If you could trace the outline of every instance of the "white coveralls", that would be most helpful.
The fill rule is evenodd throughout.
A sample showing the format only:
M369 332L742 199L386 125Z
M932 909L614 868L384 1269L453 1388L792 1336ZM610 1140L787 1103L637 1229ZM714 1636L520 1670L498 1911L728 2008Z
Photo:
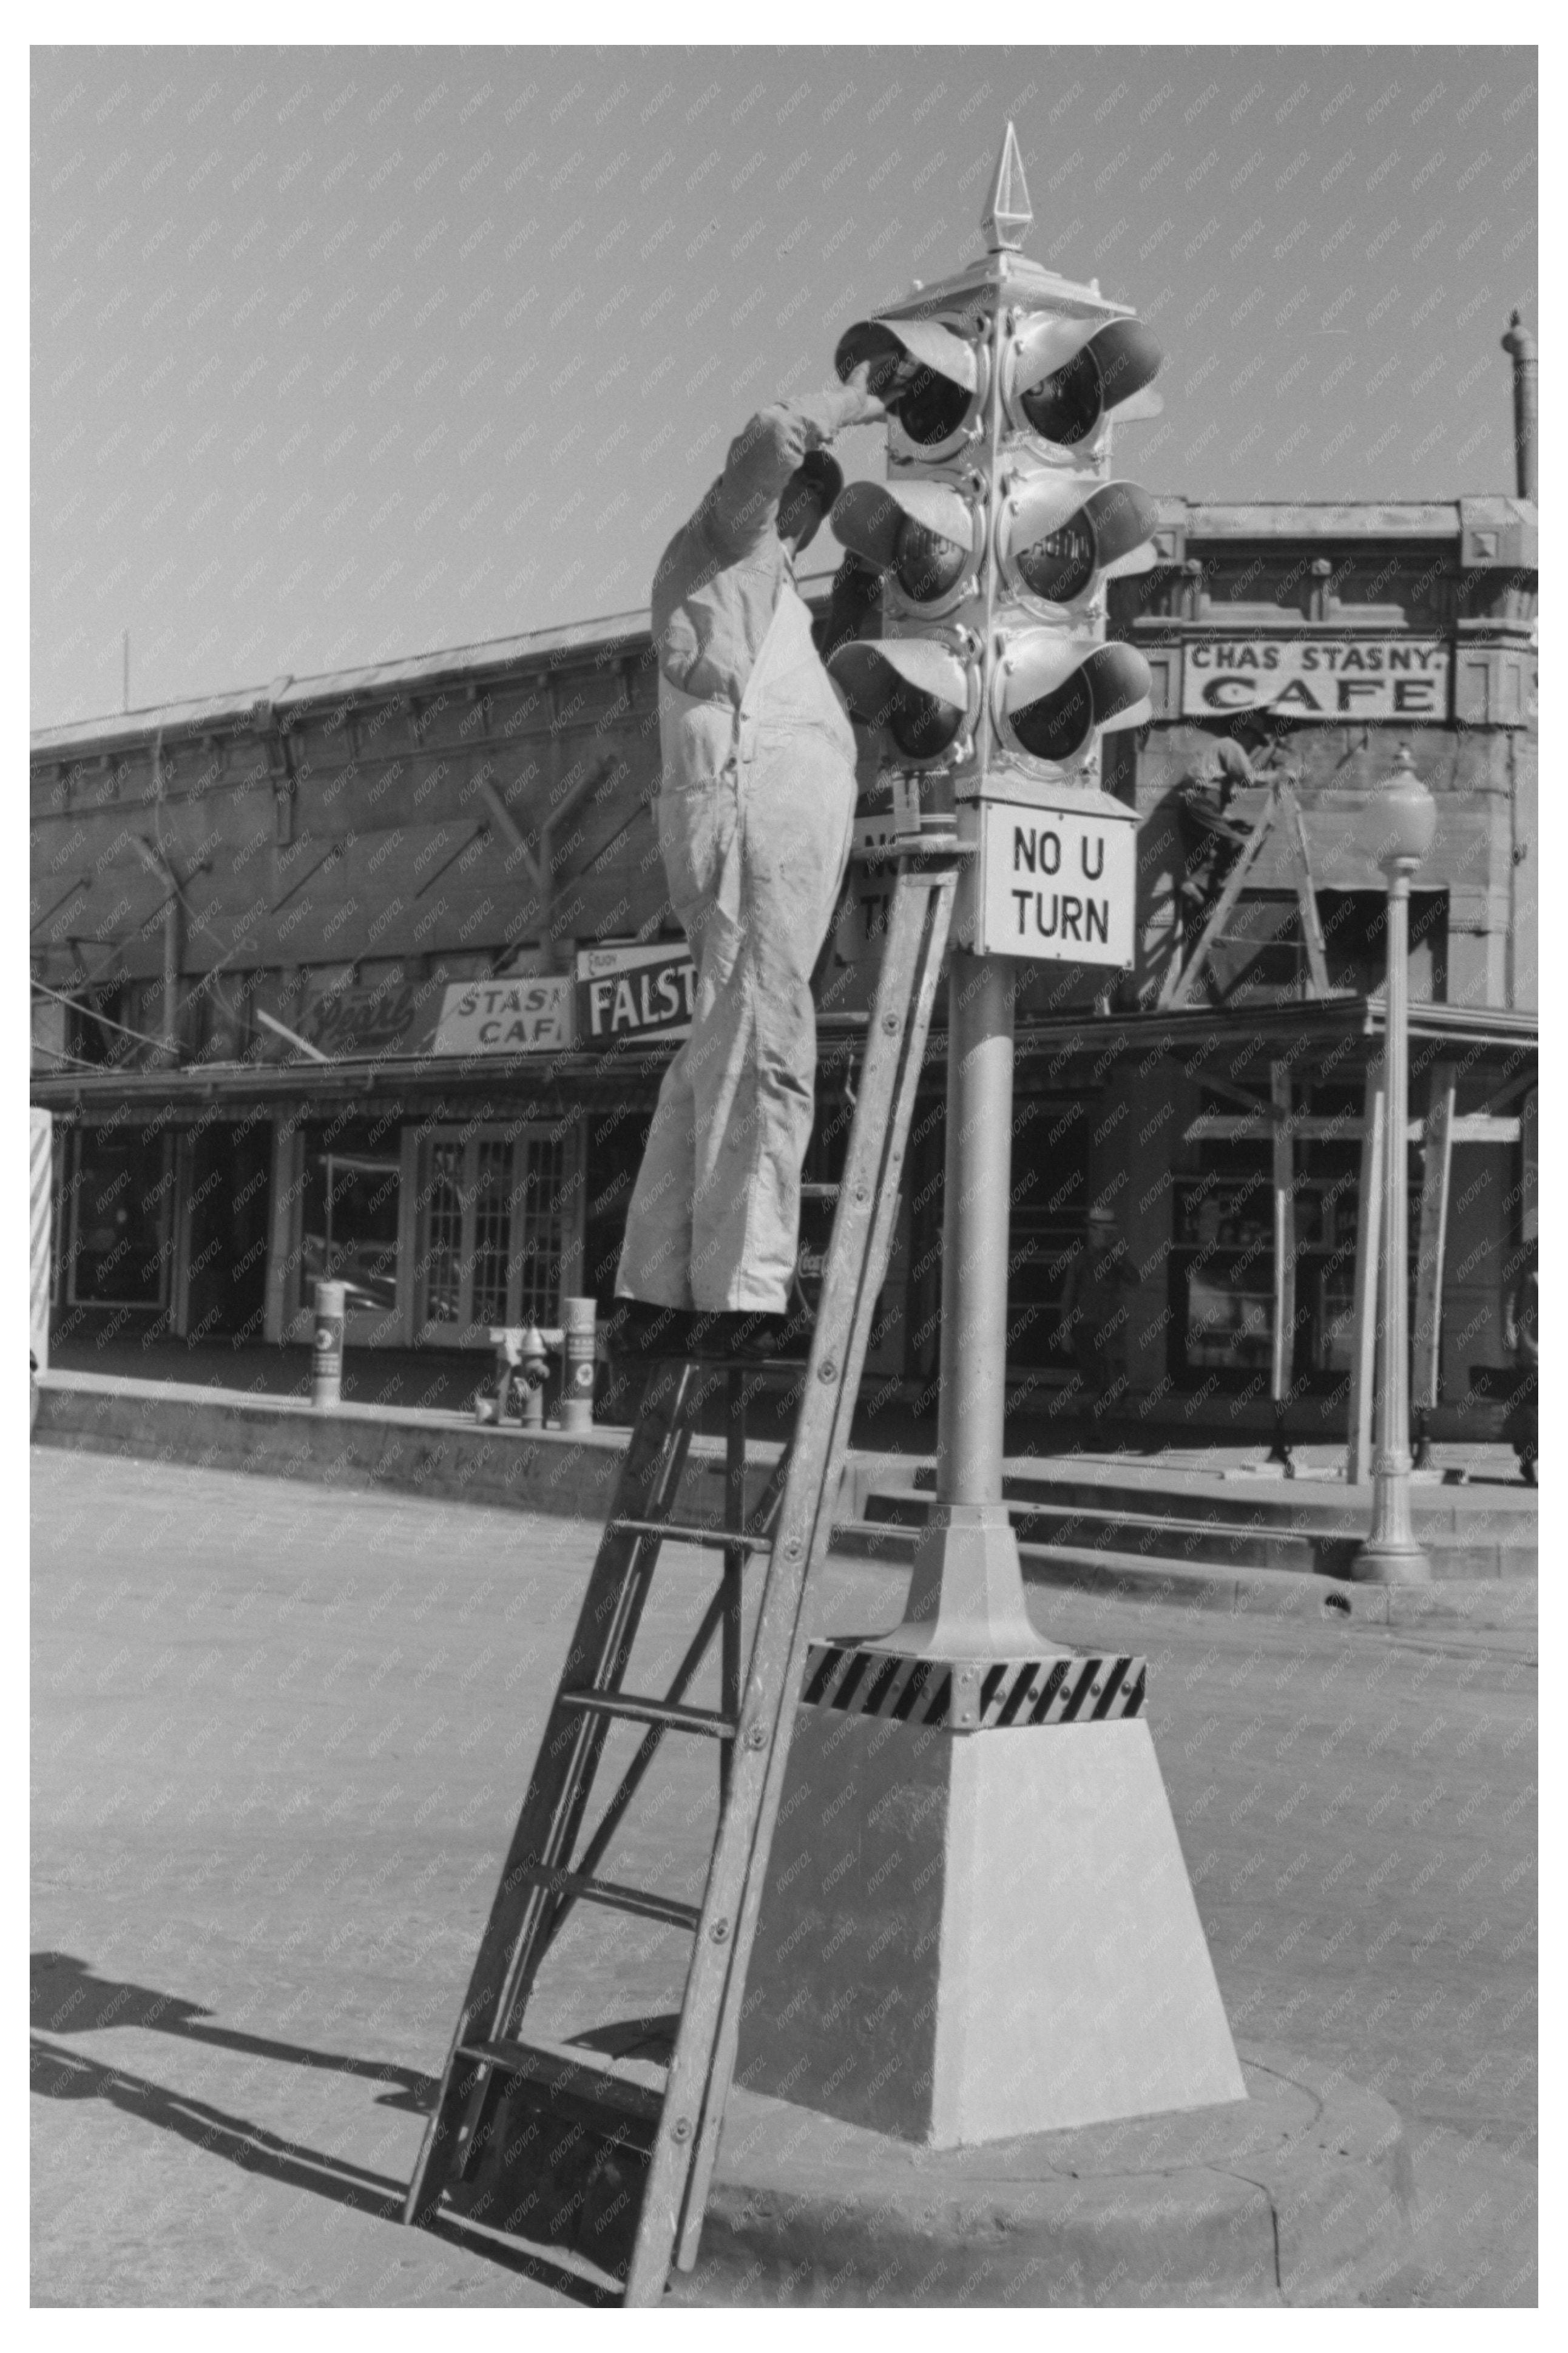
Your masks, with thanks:
M666 1073L628 1216L617 1294L683 1310L785 1312L797 1251L800 1172L812 1122L816 1039L810 981L848 860L855 795L855 741L842 700L816 652L789 552L776 530L779 496L804 456L846 425L883 413L853 388L764 408L730 447L724 474L664 553L653 587L652 630L660 665L661 782L658 836L671 895L698 968L693 1030Z

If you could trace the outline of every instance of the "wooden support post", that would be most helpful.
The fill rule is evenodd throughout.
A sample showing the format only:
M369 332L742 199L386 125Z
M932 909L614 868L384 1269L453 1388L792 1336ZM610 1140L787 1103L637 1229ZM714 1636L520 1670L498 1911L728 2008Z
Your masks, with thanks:
M263 1335L270 1343L285 1342L299 1287L296 1252L302 1224L303 1137L292 1113L284 1112L273 1122L269 1249Z
M1294 1138L1288 1123L1292 1105L1292 1084L1288 1064L1274 1062L1270 1071L1275 1116L1273 1134L1274 1283L1271 1396L1277 1404L1285 1399L1292 1380L1296 1308L1296 1237L1294 1180Z
M544 885L542 868L494 783L488 777L482 780L479 790L496 832L523 868L525 875L536 892L542 892Z
M1424 1133L1425 1158L1418 1234L1412 1395L1413 1407L1429 1410L1437 1405L1440 1381L1441 1309L1450 1183L1457 1067L1450 1061L1437 1061L1430 1071L1428 1103Z
M1378 1283L1382 1217L1383 1166L1386 1140L1385 1065L1381 1055L1369 1068L1366 1078L1362 1133L1347 1446L1346 1483L1361 1484L1371 1477L1372 1415L1376 1365Z

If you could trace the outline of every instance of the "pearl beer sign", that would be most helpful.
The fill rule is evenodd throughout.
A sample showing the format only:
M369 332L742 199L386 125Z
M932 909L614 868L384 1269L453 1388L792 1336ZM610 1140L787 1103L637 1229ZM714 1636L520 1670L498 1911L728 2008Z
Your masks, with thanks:
M1098 793L1084 797L1087 807L1044 807L986 801L980 808L977 952L1126 969L1133 961L1137 819L1133 813Z

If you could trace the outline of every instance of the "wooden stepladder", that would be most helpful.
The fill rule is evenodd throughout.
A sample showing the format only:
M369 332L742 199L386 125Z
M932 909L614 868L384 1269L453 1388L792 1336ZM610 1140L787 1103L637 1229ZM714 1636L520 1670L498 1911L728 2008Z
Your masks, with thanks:
M673 2261L694 2264L738 2039L740 2008L810 1628L805 1604L825 1553L867 1341L895 1232L903 1164L962 855L954 844L912 842L895 850L897 876L820 1303L790 1437L749 1520L745 1517L745 1447L739 1366L673 1358L654 1363L464 2001L404 2212L408 2223L470 2219L639 2306L660 2302ZM529 2032L530 2000L552 1943L578 1905L641 1917L690 1934L694 1945L667 2064ZM701 1901L598 1875L662 1741L673 1734L715 1742L720 1761L716 1824ZM724 1556L718 1581L668 1688L655 1694L628 1687L632 1647L665 1542L699 1546ZM700 1403L722 1380L727 1392L726 1524L683 1522L677 1514L682 1476ZM717 1633L720 1639L720 1707L696 1708L685 1696ZM646 1728L618 1783L599 1767L615 1722ZM741 1588L749 1566L761 1568L750 1657L742 1659ZM476 2206L471 2185L492 2182Z
M1222 817L1205 820L1234 853L1222 887L1210 910L1198 942L1185 962L1172 962L1157 999L1160 1010L1186 1005L1215 947L1238 937L1224 929L1275 827L1284 826L1308 968L1309 993L1317 998L1330 994L1327 960L1304 825L1293 778L1288 775L1269 781L1262 796L1248 794L1244 799L1258 804L1247 829L1247 818L1238 809L1239 823L1227 823ZM1249 939L1245 944L1255 947L1260 944Z

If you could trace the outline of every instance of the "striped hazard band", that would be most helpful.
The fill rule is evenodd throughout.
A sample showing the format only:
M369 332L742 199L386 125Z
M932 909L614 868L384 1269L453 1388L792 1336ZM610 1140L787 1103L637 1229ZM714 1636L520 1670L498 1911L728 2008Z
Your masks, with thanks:
M815 1642L810 1648L801 1704L961 1731L1107 1721L1139 1715L1146 1692L1146 1661L1137 1656L1076 1656L1022 1661L958 1662L909 1658L848 1644Z

